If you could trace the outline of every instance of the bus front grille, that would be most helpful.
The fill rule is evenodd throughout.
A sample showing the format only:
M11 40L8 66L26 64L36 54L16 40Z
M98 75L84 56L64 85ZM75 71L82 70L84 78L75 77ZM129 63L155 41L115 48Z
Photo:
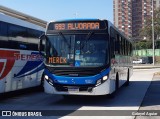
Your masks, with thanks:
M95 86L93 85L82 85L84 86L76 85L72 86L68 85L67 87L67 85L63 85L55 84L54 86L57 91L64 92L68 92L68 89L73 87L77 87L79 90L79 92L85 91L89 91Z
M102 68L54 68L48 67L48 70L55 75L59 76L74 77L80 77L89 76L93 76L99 74L102 70Z

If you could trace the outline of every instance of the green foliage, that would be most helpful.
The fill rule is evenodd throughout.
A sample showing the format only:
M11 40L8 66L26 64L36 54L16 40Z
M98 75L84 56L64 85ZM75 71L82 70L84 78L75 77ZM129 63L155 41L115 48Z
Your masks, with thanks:
M152 49L153 45L152 47L152 41L149 41L145 40L147 41L142 40L144 41L134 42L133 45L134 50L138 50L147 49ZM156 40L158 41L155 41L155 49L160 49L160 40Z
M147 40L151 40L152 38L152 18L150 17L151 18L146 19L145 25L140 31L140 37L143 37L141 38L146 37L147 37ZM157 36L160 36L160 8L154 11L154 34L156 40Z
M145 49L149 49L152 48L152 42L150 41L138 41L140 42L135 42L133 45L135 50Z
M160 40L157 40L155 43L155 47L156 49L160 49Z

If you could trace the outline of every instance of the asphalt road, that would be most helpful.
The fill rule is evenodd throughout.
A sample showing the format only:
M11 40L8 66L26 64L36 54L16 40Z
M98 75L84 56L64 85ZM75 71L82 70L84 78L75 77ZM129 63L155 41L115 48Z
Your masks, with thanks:
M12 96L2 97L1 96L0 103L0 109L3 110L40 110L38 111L45 110L49 110L54 112L52 113L57 113L57 110L69 110L71 110L64 113L64 114L60 116L38 117L32 117L33 118L37 118L39 119L44 118L49 119L47 118L54 119L52 118L71 119L79 119L84 118L89 119L87 118L97 119L102 118L106 119L106 117L116 119L114 118L121 119L119 118L126 119L132 119L136 118L141 119L140 117L133 114L134 115L122 116L118 116L130 110L132 115L132 110L144 110L146 106L149 110L152 105L153 110L154 108L159 109L158 105L160 105L160 100L155 101L151 100L147 100L149 96L147 95L152 94L154 89L150 90L149 92L149 87L152 80L153 76L154 73L160 71L160 67L156 69L135 69L133 75L130 80L130 85L127 87L123 87L117 92L116 93L114 98L104 97L91 97L81 96L72 98L67 100L62 97L63 96L58 95L54 95L46 94L42 91L29 91L23 94L22 90L20 94L15 94L15 96L13 92ZM31 117L24 117L23 118L27 119L30 119ZM18 119L16 118L21 118L23 117L12 117L12 118ZM154 77L155 80L158 80L160 78ZM114 115L116 116L107 116L108 114ZM11 118L11 117L6 117L5 118L12 119ZM76 116L78 115L82 115L83 113L83 116ZM2 117L0 117L0 119L5 119ZM104 110L104 112L102 111L98 111L100 110ZM120 110L126 110L121 112ZM107 113L106 110L108 110L109 111ZM110 109L111 112L109 112ZM100 116L95 116L98 115Z

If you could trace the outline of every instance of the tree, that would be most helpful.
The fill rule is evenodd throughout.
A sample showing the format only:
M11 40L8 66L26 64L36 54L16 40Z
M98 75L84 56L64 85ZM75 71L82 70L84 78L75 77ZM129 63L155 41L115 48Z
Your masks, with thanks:
M151 49L152 47L152 42L150 41L140 41L138 42L134 42L133 46L135 50L147 49Z
M151 40L152 38L152 19L150 16L148 19L147 18L144 26L140 31L140 37L145 37L148 39L146 40ZM154 11L154 19L153 17L154 21L154 32L155 36L154 34L156 40L157 39L158 41L160 34L160 8Z

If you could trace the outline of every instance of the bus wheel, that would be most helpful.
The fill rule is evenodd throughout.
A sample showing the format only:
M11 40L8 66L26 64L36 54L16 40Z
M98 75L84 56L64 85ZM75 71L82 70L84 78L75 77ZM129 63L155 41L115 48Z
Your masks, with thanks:
M44 79L41 79L41 84L40 84L43 88L44 83Z
M117 91L119 87L119 76L117 72L116 76L115 87L115 91Z
M43 92L44 90L44 86L43 88L44 84L44 73L41 78L41 80L40 87Z
M119 87L119 76L117 72L116 76L115 85L115 91L110 94L108 94L109 99L110 98L114 98L115 96L115 94Z
M105 95L109 98L114 98L117 90L118 90L119 86L119 76L117 72L116 76L115 85L115 90L110 94Z
M129 75L129 70L128 68L127 78L126 85L124 86L129 86L129 81L130 73Z
M44 75L42 75L41 80L41 84L40 84L43 88L44 82Z

